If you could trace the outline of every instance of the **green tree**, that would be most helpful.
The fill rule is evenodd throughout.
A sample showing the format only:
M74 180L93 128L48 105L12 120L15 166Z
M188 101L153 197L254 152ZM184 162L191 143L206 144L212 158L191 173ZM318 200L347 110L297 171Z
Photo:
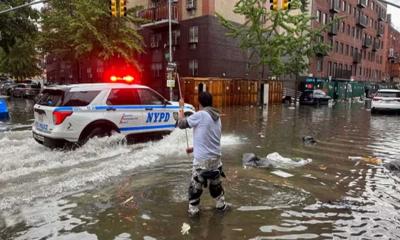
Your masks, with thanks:
M39 55L35 47L35 42L31 39L24 39L24 40L17 38L15 44L11 47L7 53L4 51L0 50L0 72L7 73L14 77L14 78L22 80L22 79L31 77L39 75L43 71L39 66L40 60Z
M79 68L79 61L83 59L94 59L108 60L114 58L121 59L131 64L138 66L135 55L142 52L142 37L137 31L137 26L143 21L137 17L136 13L139 9L138 7L129 9L126 17L111 17L109 11L109 0L50 0L48 8L43 11L42 22L42 32L40 44L45 54L51 54L64 59L75 61Z
M39 17L39 12L31 8L27 7L21 9L3 14L0 15L0 72L9 74L18 79L30 77L40 74L41 70L39 66L40 61L37 49L37 38L38 30L36 22ZM5 0L0 2L0 10L3 10L23 4L27 2L26 0Z
M336 27L336 19L325 25L318 27L311 26L311 21L314 17L310 16L307 10L308 1L304 0L291 0L291 10L285 10L271 11L269 8L268 0L240 0L235 4L234 13L244 16L246 20L245 24L241 25L235 24L229 21L222 16L217 14L222 24L228 31L228 35L232 37L240 40L240 47L251 51L251 61L256 66L268 66L271 76L280 76L286 74L291 74L297 77L308 69L309 65L309 59L319 54L326 55L329 49L328 45L324 44L323 40L323 34L330 27Z

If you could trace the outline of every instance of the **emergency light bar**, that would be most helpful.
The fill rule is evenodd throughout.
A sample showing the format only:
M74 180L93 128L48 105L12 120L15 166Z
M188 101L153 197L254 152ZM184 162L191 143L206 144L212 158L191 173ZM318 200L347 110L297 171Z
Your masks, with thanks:
M113 75L111 76L110 77L110 81L115 82L120 81L124 81L128 83L130 83L134 81L136 79L133 76L129 75L121 77Z

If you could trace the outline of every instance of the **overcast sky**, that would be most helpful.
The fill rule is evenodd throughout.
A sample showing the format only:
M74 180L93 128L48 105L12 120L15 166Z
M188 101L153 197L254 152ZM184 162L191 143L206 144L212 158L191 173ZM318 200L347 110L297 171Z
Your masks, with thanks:
M392 15L392 24L397 28L395 29L400 30L400 9L390 6L388 6L388 10L387 12ZM392 0L389 2L392 2L400 5L400 1L398 0Z

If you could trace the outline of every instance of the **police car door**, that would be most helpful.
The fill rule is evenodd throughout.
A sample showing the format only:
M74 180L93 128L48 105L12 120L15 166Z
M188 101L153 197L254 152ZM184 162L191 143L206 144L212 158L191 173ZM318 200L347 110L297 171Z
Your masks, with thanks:
M140 88L142 89L137 89L140 97L141 103L145 111L145 120L147 128L147 132L155 132L172 131L175 127L175 121L173 117L173 109L163 97L154 91L150 89L144 88Z
M140 105L140 100L136 89L132 88L123 88L119 89L111 89L110 93L106 102L107 106L105 116L106 114L106 119L111 119L118 127L121 133L126 135L140 132L145 125L144 116L143 110Z

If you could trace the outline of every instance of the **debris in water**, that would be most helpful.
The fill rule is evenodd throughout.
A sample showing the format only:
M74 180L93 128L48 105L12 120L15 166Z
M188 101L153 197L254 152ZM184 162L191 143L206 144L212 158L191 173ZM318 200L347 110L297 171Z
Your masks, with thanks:
M190 225L184 222L182 226L181 231L182 235L184 235L189 234L189 230L191 229Z
M321 171L322 169L324 172L327 168L328 167L324 165L320 165L319 167Z
M278 176L285 178L286 178L290 177L295 176L291 174L280 170L275 170L277 171L272 171L271 173Z
M243 166L255 167L264 168L284 168L286 169L294 167L300 167L305 165L311 162L313 160L311 159L306 159L296 158L292 159L283 157L279 153L275 152L274 153L268 154L265 158L261 158L257 157L254 153L245 153L242 158Z
M354 156L349 156L348 159L354 161L362 161L369 164L379 165L382 164L382 160L378 158L369 156L368 157Z
M310 174L306 174L302 176L304 177L312 179L317 179L317 178Z
M309 145L315 144L316 142L316 140L311 136L304 136L302 139L304 144Z
M146 214L142 214L141 217L141 218L145 220L149 220L152 218L150 216Z
M257 145L256 148L263 148L259 145Z
M130 197L123 202L122 205L124 205L129 202L133 200L133 196Z
M243 229L241 228L235 228L231 230L235 231L243 231Z

